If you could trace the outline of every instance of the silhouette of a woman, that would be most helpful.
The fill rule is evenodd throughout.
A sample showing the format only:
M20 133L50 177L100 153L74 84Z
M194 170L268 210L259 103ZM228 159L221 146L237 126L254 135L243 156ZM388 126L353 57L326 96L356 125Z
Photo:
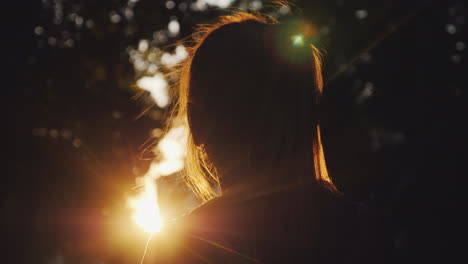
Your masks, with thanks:
M179 97L175 116L186 118L190 130L186 166L186 181L205 203L166 228L160 239L155 239L151 246L152 256L147 258L147 263L349 263L384 262L376 256L378 250L369 216L363 207L343 199L328 176L320 135L319 118L319 105L322 88L321 62L319 51L305 40L308 33L302 30L300 22L278 24L265 16L242 13L221 17L217 24L199 29L189 58L180 68Z

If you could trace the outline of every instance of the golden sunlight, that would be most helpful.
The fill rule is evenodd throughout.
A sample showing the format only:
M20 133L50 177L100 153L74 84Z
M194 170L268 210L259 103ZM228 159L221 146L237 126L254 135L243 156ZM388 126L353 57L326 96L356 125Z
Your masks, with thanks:
M157 188L155 180L149 177L143 177L143 189L138 196L129 200L129 204L134 211L133 218L138 226L140 226L144 231L148 233L152 233L159 232L161 228L162 224L157 197Z
M143 187L136 196L129 199L128 202L133 211L132 216L136 224L142 228L145 232L152 233L160 231L162 222L157 194L157 186L156 181L159 177L171 175L183 169L184 167L184 159L186 155L186 149L188 133L188 129L186 125L177 123L163 136L155 150L160 154L160 160L152 162L148 170L144 176L137 179L137 185Z

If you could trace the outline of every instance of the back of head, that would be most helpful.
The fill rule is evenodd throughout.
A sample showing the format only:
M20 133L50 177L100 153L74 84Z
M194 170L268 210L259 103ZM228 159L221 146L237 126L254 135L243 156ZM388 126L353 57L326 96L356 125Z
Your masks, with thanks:
M324 163L318 124L319 101L322 85L319 53L312 44L305 43L296 21L280 24L269 22L267 18L244 13L238 13L232 16L222 17L219 23L205 29L191 52L191 56L181 69L180 84L179 115L186 115L190 130L189 150L187 164L188 173L187 179L201 196L211 186L208 175L216 181L219 173L223 187L246 181L259 181L274 184L283 184L299 178L308 177L312 180L329 180Z

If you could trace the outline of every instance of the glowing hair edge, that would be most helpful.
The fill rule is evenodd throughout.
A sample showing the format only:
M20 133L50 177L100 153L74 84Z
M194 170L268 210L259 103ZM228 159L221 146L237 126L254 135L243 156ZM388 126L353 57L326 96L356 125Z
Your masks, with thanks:
M221 194L221 189L216 190L215 186L219 186L220 182L217 170L209 160L203 146L197 146L191 133L187 118L188 113L190 74L190 70L193 58L197 50L209 34L223 26L233 23L240 23L248 21L253 21L265 24L276 24L279 22L267 15L257 12L253 13L235 12L233 14L219 17L217 22L209 25L202 25L191 35L194 40L188 48L189 55L186 61L178 65L172 73L178 73L179 77L178 82L174 83L174 91L179 91L175 96L178 98L171 114L171 120L176 118L185 122L189 130L187 144L187 152L184 170L182 174L185 181L201 201L205 202ZM325 159L321 137L320 126L317 124L312 142L313 158L315 173L315 177L318 182L325 182L333 191L337 190L328 174ZM322 95L323 85L323 81L321 71L321 54L319 50L311 44L311 51L313 55L315 67L315 84L319 94Z

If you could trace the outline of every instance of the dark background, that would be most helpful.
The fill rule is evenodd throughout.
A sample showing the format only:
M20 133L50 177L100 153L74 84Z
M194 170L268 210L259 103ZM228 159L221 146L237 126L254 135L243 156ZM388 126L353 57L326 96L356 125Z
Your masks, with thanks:
M140 39L152 39L155 31L166 28L173 15L180 22L180 33L164 43L151 42L150 46L163 47L190 34L195 24L208 22L225 11L218 9L195 11L190 9L190 1L176 1L173 9L167 9L166 1L150 0L129 1L53 0L14 2L15 7L3 10L13 16L5 25L5 43L12 44L4 49L4 61L12 73L7 72L3 88L5 165L1 206L6 254L1 263L136 263L146 242L143 234L123 234L140 232L128 226L125 196L132 192L135 177L145 172L150 162L142 152L154 129L162 127L167 110L152 105L147 94L133 98L140 91L132 86L141 75L129 61L128 47L137 48ZM393 249L390 258L394 263L446 263L462 257L461 227L463 222L458 214L465 209L461 179L466 176L467 131L465 127L467 109L467 4L462 1L342 0L322 1L295 1L307 18L320 28L323 36L317 46L326 50L324 73L326 83L322 127L329 170L337 185L349 198L373 205L386 219L388 239ZM175 175L163 180L162 195L184 189ZM234 1L232 6L247 5L253 1ZM120 15L120 20L112 22L110 17ZM77 15L83 18L82 26L76 19ZM179 8L184 2L188 9Z

